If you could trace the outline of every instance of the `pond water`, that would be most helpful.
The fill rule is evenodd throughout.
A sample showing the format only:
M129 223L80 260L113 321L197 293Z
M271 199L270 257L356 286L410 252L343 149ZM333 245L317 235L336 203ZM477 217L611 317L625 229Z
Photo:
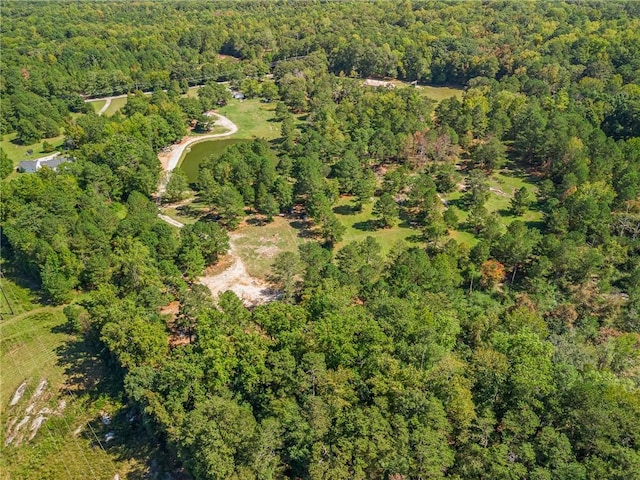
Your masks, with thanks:
M190 145L190 150L184 157L180 163L178 168L186 174L190 182L196 182L198 175L200 163L213 155L220 155L228 146L249 141L241 139L212 139Z

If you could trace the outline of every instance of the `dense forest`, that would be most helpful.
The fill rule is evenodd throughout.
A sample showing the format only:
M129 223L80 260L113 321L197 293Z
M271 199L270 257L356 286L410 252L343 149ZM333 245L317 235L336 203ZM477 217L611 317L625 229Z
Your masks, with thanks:
M399 2L1 2L1 131L27 146L61 134L72 163L20 175L2 152L2 252L4 273L32 278L48 302L63 306L70 328L98 346L121 383L121 395L140 415L140 426L163 446L163 467L200 479L298 478L305 479L640 479L640 2L441 2L419 0ZM193 130L210 128L205 113L231 100L226 84L275 105L281 138L240 143L202 163L192 189L207 207L207 214L179 230L160 220L154 195L163 179L158 153ZM276 215L298 215L308 223L313 239L275 258L271 279L280 299L249 309L230 291L214 299L197 278L229 251L229 234L249 218L271 223ZM375 238L343 244L345 230L334 210L340 198L350 198L354 212L372 207L371 227L383 230L405 221L421 242L384 248ZM504 216L488 209L491 174L520 171L536 189L517 189ZM369 77L464 87L464 94L437 102L421 95L419 87L369 87L361 81ZM97 115L84 99L125 93L129 94L123 110L109 117ZM188 187L177 172L166 183L167 196L176 201ZM460 189L459 218L443 196ZM457 241L450 232L461 230L474 241ZM178 302L175 316L160 313L166 305ZM183 96L192 85L203 85L195 97ZM539 221L526 220L528 211L539 212Z

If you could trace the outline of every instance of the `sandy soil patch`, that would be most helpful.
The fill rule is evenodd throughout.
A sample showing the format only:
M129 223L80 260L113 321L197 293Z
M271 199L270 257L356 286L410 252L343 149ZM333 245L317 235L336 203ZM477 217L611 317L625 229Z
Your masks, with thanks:
M493 193L497 194L499 196L505 197L509 197L509 195L505 193L505 192L501 190L496 188L490 187L489 191L490 190Z
M362 83L367 86L379 87L383 87L392 88L395 86L392 82L383 80L368 78Z
M249 275L246 266L238 254L232 240L228 258L223 260L229 265L218 273L211 273L199 278L200 283L201 283L209 288L213 296L217 298L220 294L230 290L234 292L243 302L247 306L254 306L275 300L278 296L278 292L276 291L265 281Z

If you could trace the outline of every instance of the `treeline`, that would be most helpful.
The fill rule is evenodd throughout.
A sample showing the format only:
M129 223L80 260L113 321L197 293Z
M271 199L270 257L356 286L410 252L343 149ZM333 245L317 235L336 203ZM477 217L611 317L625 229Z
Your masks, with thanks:
M637 5L632 2L562 4L541 2L522 4L484 3L478 6L461 3L413 2L333 3L297 2L291 5L256 2L206 4L129 2L127 6L104 2L34 4L22 2L3 2L2 49L0 95L3 101L3 133L17 131L24 142L57 133L67 112L86 111L79 95L100 96L169 87L174 80L182 87L219 80L239 81L246 77L260 78L282 62L320 51L326 55L328 68L335 75L388 77L440 84L464 84L473 78L499 79L512 76L531 88L550 89L552 93L577 83L602 85L593 101L619 124L611 133L618 137L630 136L628 122L638 128L640 47ZM231 55L242 62L221 58L219 54Z
M609 335L595 329L591 319L602 316L595 305L580 304L578 313L566 302L548 310L526 294L494 296L478 292L468 295L462 278L471 261L468 251L452 245L437 254L414 248L381 258L379 245L371 238L364 242L345 246L332 261L332 253L311 242L302 247L297 268L282 275L302 274L305 283L293 286L301 301L295 305L277 302L248 311L232 293L223 294L215 309L203 295L181 307L179 320L193 335L193 343L167 352L166 341L156 340L154 350L114 339L117 326L103 327L103 338L128 369L126 392L146 414L148 428L167 441L168 447L195 478L486 478L620 478L638 470L639 401L631 370L637 361L637 335ZM88 314L106 323L107 313L91 305ZM114 316L126 306L116 301L107 315Z
M197 277L205 268L228 250L228 235L216 222L200 221L178 232L157 218L157 206L149 199L158 187L161 170L158 155L160 149L182 138L187 133L187 125L200 118L201 114L229 96L227 89L217 84L203 87L198 98L180 98L180 91L156 92L150 97L139 92L130 96L123 112L108 119L90 112L67 125L65 143L72 152L73 161L63 164L57 172L44 168L35 174L23 174L2 184L2 213L3 257L12 258L18 270L40 284L46 297L57 304L68 301L76 289L91 290L113 284L132 289L146 299L140 303L156 306L188 288L185 280Z

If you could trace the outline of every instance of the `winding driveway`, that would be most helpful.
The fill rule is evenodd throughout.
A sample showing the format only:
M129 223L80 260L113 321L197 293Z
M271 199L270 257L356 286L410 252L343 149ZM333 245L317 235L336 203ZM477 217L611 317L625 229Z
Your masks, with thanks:
M128 94L121 94L123 95L112 96L99 98L87 99L86 98L85 103L89 103L101 101L105 101L105 103L102 107L97 113L97 115L102 115L107 109L110 105L112 100L115 99L122 98L126 98ZM149 93L144 93L147 94L151 94Z
M165 192L167 183L170 177L172 172L177 166L188 147L192 144L207 140L230 136L236 133L239 130L236 124L226 117L213 112L208 112L204 115L217 117L215 125L224 127L228 130L222 133L214 134L208 134L197 136L185 136L179 144L175 145L168 156L161 154L159 156L160 162L165 173L159 182L157 194L160 196ZM159 218L173 226L181 228L185 225L165 215L158 214Z
M211 139L226 137L235 134L238 130L238 126L228 118L213 112L207 112L206 116L213 116L217 117L216 125L229 129L225 132L217 134L208 134L197 136L184 137L180 143L174 146L169 157L167 162L163 164L163 169L168 172L173 171L177 166L185 149L194 143Z
M161 195L165 192L166 184L171 176L171 172L177 167L180 160L187 149L191 145L203 141L230 136L234 134L238 131L238 126L228 118L213 112L208 112L204 115L217 117L215 125L227 128L226 132L215 134L208 134L196 136L186 136L177 144L172 147L173 148L168 156L160 154L159 158L163 169L166 173L160 181L157 194Z

